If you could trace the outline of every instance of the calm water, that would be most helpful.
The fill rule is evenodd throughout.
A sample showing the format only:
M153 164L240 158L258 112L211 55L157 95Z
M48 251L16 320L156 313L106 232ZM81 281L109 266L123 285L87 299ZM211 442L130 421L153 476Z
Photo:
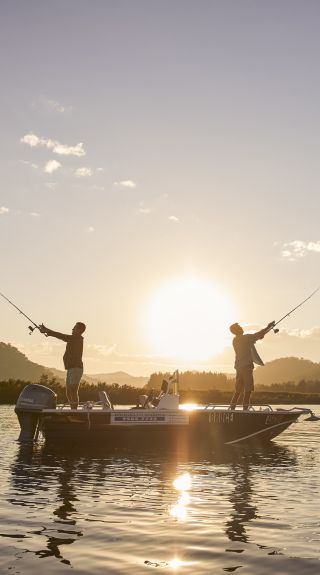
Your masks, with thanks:
M22 447L17 444L18 426L12 407L0 406L1 445L0 574L33 574L43 572L49 574L147 574L152 572L201 575L234 572L245 575L320 573L320 528L319 493L320 459L319 452L320 422L299 422L273 442L271 447L254 451L237 448L201 455L136 454L126 453L50 451L43 446ZM319 415L320 406L315 407Z

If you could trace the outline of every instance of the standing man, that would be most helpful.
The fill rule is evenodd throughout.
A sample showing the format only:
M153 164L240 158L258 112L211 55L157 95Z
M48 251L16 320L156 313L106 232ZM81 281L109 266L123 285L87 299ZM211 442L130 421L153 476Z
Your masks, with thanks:
M51 330L42 324L39 326L40 332L66 342L67 344L63 358L64 366L67 371L66 380L66 393L71 409L77 409L79 402L79 398L78 393L83 372L82 354L83 352L83 339L82 335L86 328L85 324L81 322L77 322L73 328L71 335L65 334Z
M254 363L260 365L264 365L255 348L255 342L260 339L263 339L266 333L271 330L275 323L274 321L268 324L265 328L260 331L253 334L244 334L243 328L237 323L231 325L230 328L231 333L235 335L233 341L233 345L235 353L235 364L236 374L235 391L231 400L230 409L235 409L240 395L243 391L243 410L247 410L249 407L251 393L254 389L254 382L253 375Z

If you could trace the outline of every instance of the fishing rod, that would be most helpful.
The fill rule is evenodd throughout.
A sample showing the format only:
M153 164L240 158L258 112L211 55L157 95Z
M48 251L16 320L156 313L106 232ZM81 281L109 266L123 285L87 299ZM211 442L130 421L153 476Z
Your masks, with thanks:
M300 307L307 301L311 298L320 290L320 286L315 290L306 298L295 307L292 309L276 322L272 328L275 334L279 332L279 329L275 329L273 328L285 319L285 318L289 316L296 310Z
M0 296L1 296L11 305L16 309L18 310L20 314L21 314L30 321L33 325L34 326L29 325L28 328L30 331L29 330L29 335L31 335L35 329L39 329L40 331L40 327L19 308L10 300L3 294L0 291Z

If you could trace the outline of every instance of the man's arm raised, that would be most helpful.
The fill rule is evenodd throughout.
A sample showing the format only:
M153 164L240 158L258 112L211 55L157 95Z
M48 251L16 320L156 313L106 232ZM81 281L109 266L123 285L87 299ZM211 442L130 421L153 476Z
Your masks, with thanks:
M255 333L254 336L255 341L259 339L263 339L267 332L268 333L274 327L275 323L275 321L272 321L263 329L258 332Z
M40 332L48 336L51 336L66 342L71 341L69 340L73 337L71 335L65 334L58 332L52 330L46 327L44 324L40 324L39 328Z

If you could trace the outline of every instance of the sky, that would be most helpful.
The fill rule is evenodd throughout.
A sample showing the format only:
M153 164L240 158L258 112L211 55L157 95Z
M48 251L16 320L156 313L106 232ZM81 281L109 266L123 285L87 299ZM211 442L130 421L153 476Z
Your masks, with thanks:
M228 326L237 320L250 332L282 317L320 285L319 172L320 77L318 60L320 4L316 1L190 0L27 0L0 2L1 120L0 143L0 191L1 291L36 322L68 334L77 320L86 323L84 361L86 373L107 373L121 370L136 375L179 369L200 369L233 372L233 354ZM320 291L282 323L279 335L268 334L258 347L265 361L288 355L320 360ZM35 332L29 336L26 319L1 298L1 341L15 345L32 360L50 367L62 368L63 343Z

